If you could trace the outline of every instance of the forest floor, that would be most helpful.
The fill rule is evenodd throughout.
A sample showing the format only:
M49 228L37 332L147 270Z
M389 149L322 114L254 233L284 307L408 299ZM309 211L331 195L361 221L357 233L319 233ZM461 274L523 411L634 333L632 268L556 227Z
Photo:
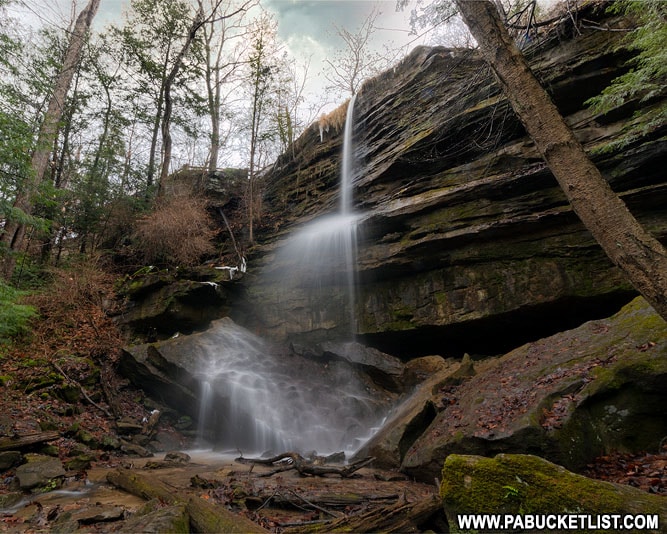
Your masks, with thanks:
M95 268L81 268L75 272L55 271L52 287L31 300L41 313L31 335L9 347L0 347L0 390L3 396L0 417L0 467L4 452L12 450L11 441L30 434L50 438L20 447L21 454L35 453L58 459L64 468L63 485L20 490L16 485L17 462L0 468L0 532L45 532L79 526L87 532L123 532L132 513L146 501L114 488L106 482L107 474L127 467L150 480L161 480L177 493L219 505L276 532L313 528L327 521L349 521L357 516L382 530L382 522L398 511L407 518L413 512L415 524L438 531L446 527L444 513L434 510L432 501L438 493L435 485L417 483L396 472L380 471L366 466L352 476L301 476L294 470L274 473L275 467L235 463L231 455L194 456L183 464L155 463L139 456L156 443L164 450L190 450L194 447L192 423L152 400L116 373L116 360L125 340L110 317L115 301L113 277ZM611 454L592 461L583 474L594 478L634 486L648 492L667 495L667 442L661 450L636 454ZM71 515L82 518L72 526Z

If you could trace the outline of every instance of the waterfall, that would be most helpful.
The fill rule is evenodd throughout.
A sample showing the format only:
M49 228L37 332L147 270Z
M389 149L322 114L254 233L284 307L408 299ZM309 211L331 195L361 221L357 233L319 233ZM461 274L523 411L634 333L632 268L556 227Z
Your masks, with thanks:
M235 325L234 329L217 326L215 334L219 339L202 371L202 402L216 403L216 411L208 405L201 408L202 424L223 427L218 443L231 447L258 451L315 450L319 452L350 451L367 438L370 429L375 428L385 409L369 394L367 385L345 365L339 362L317 363L303 359L296 361L272 354L272 349L259 338ZM314 330L336 329L336 336L351 339L356 334L355 281L358 214L352 210L352 185L355 161L353 141L355 96L348 103L343 142L340 181L340 205L336 213L321 217L297 230L277 251L268 271L262 274L265 290L271 287L273 301L263 294L263 302L275 302L278 310L281 302L304 301L298 308L306 317L279 317L282 322L303 321Z
M217 447L260 453L266 451L283 452L292 450L328 453L344 450L351 452L363 439L384 411L380 403L370 395L361 379L350 375L345 365L333 361L325 366L317 362L276 354L271 346L259 337L229 320L222 319L198 341L206 356L200 363L200 380L204 394L201 398L199 429L205 424L207 432L214 429L217 435L214 439Z
M352 204L352 183L354 167L354 146L353 142L354 128L354 107L356 99L356 93L349 101L346 113L346 119L344 128L340 188L340 215L346 215L351 212Z
M348 337L353 338L357 330L356 317L356 268L359 213L352 210L352 195L355 164L354 133L354 113L356 95L350 99L347 109L343 137L341 168L339 180L340 199L338 209L335 213L320 217L295 231L277 252L271 276L273 284L280 287L283 295L279 300L285 301L301 291L307 300L313 323L332 324L339 325L339 331L346 330Z

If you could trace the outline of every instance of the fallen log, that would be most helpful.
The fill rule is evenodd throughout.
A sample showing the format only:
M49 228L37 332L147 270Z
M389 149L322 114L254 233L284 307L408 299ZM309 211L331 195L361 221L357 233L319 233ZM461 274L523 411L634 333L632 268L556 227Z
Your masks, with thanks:
M440 498L434 495L432 497L409 503L401 502L388 506L381 507L356 515L346 517L323 523L314 524L306 521L303 525L293 526L282 525L284 534L305 534L319 532L381 532L385 533L412 532L419 531L419 526L425 522L435 514L442 510L442 504Z
M19 450L33 445L50 441L60 438L60 433L57 431L45 431L35 433L5 437L0 437L0 451L13 450Z
M302 476L323 476L329 474L336 474L346 479L360 469L370 464L376 458L372 457L365 458L353 463L344 466L324 465L319 465L302 457L301 455L295 452L287 452L267 459L259 458L248 458L240 457L235 459L236 462L244 464L278 465L284 462L291 462L286 465L281 465L275 470L268 473L263 473L257 476L269 476L292 469L296 469Z
M170 505L184 503L190 519L191 526L195 532L210 533L267 533L264 529L250 520L240 515L235 514L222 506L216 506L184 491L169 486L156 477L138 473L127 469L118 469L107 474L107 480L112 484L134 495L148 500L156 498Z

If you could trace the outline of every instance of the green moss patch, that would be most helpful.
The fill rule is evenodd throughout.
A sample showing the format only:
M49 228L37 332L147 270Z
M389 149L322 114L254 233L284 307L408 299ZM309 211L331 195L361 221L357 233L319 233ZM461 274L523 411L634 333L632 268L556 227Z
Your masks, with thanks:
M661 496L649 494L635 488L591 479L570 472L562 467L535 456L500 454L493 458L464 455L450 455L445 461L440 489L440 495L452 527L456 525L455 516L459 514L548 514L552 513L623 514L658 514L664 519L667 515L667 499Z

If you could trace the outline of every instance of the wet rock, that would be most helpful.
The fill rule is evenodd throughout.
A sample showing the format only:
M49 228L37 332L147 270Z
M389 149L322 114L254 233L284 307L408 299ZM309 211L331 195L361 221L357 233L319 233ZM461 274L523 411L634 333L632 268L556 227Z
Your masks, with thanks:
M402 391L401 378L405 370L405 365L397 358L373 348L365 346L357 342L324 342L320 345L324 356L329 358L333 357L347 361L352 365L360 368L382 387L398 392Z
M353 177L355 208L362 215L358 224L357 303L354 310L331 311L331 302L340 302L343 289L326 288L330 296L322 298L305 286L288 293L280 292L281 276L261 282L266 286L249 288L263 316L257 325L275 337L298 343L305 339L340 339L351 312L356 312L356 332L369 345L402 357L429 354L459 355L466 352L493 355L556 332L615 312L635 295L630 286L583 227L481 58L473 51L418 47L396 67L366 82L356 101L355 143L359 166ZM634 111L651 103L634 103L606 116L594 116L583 104L627 68L628 50L622 49L622 36L590 29L574 31L565 18L551 36L531 47L531 64L598 167L640 220L659 240L667 237L666 189L663 165L667 146L660 129L649 129L631 142L625 136ZM259 236L265 267L278 273L289 272L289 265L277 265L275 251L290 233L320 215L336 211L339 195L341 136L331 132L322 138L315 123L297 140L294 154L284 154L268 173L265 200L279 227ZM579 16L605 24L622 23L590 5Z
M596 457L614 451L656 450L667 431L667 420L664 415L667 393L663 385L667 379L667 325L642 298L637 298L610 319L589 322L576 329L561 333L521 347L501 357L477 365L477 374L458 385L440 391L441 401L436 403L438 411L430 425L406 452L402 462L402 470L422 480L432 480L449 454L474 454L488 456L501 452L511 452L536 454L572 469L579 469Z
M191 458L188 454L183 452L177 451L170 451L165 456L165 461L169 461L180 464L186 464L190 462Z
M633 487L590 479L573 473L560 466L538 457L529 455L499 454L493 458L453 454L444 462L440 492L450 525L457 525L459 514L512 514L518 516L538 514L591 514L596 521L603 514L656 514L660 517L667 515L667 499L657 495L652 495ZM551 531L560 530L556 526L539 528ZM589 527L584 524L581 529L597 530L602 527ZM530 530L534 528L517 525L513 528ZM610 526L602 529L616 531L621 529ZM661 532L665 531L661 524Z
M379 432L375 435L355 454L354 459L359 459L371 456L375 458L374 466L381 468L399 468L408 449L422 434L436 417L439 398L433 391L434 387L445 380L458 370L460 365L453 360L445 360L441 357L432 356L416 359L409 363L410 372L422 376L421 372L427 372L428 376L416 387L414 392L394 410Z
M66 473L61 462L57 459L46 456L31 454L26 454L25 458L28 462L16 468L16 476L19 486L23 490L29 490L37 488L43 488L51 486L58 487L62 482L62 480Z
M143 458L153 457L153 453L140 445L133 443L122 441L121 450L129 455L136 456Z
M208 266L190 270L158 271L138 274L127 279L120 289L120 293L128 298L129 303L123 314L119 319L121 325L144 338L164 339L180 333L190 333L197 329L205 328L211 321L224 316L229 309L230 302L242 277L229 281L229 275Z
M111 505L94 505L96 506L86 507L72 514L72 519L84 525L88 524L113 521L123 519L125 515L125 511L123 507Z
M21 463L22 459L22 454L18 451L2 451L0 454L0 472L5 471Z
M12 492L8 493L0 494L0 509L10 509L19 503L20 503L24 496L21 492Z
M159 469L186 465L190 462L191 458L188 454L177 451L173 451L166 453L164 459L147 462L144 467L147 469Z
M182 439L180 436L171 432L162 431L158 431L155 435L152 441L148 444L148 448L156 452L171 451L179 448L183 446Z

